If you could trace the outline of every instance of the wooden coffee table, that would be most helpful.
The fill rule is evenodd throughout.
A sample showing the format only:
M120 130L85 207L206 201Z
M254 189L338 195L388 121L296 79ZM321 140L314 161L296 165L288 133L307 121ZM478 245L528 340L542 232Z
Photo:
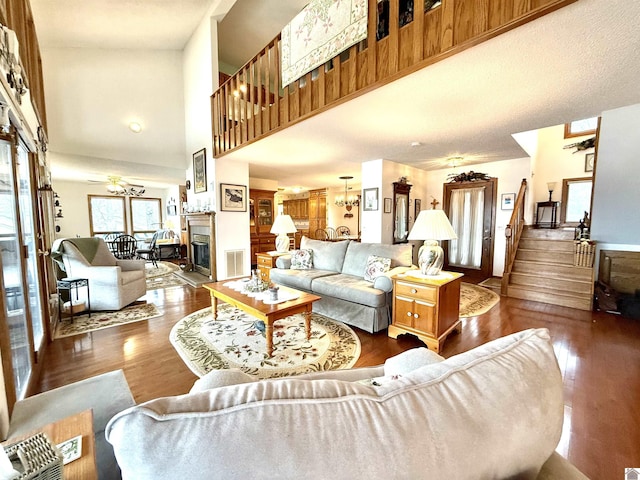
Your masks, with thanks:
M267 354L271 358L273 351L273 325L275 321L299 313L303 313L305 317L306 338L310 339L310 322L313 302L318 300L322 297L279 285L280 291L296 294L298 298L275 304L267 304L260 300L241 293L231 288L223 286L230 281L223 281L203 285L210 293L212 305L213 320L217 319L217 313L218 300L221 300L238 308L252 316L257 318L265 323L265 330Z

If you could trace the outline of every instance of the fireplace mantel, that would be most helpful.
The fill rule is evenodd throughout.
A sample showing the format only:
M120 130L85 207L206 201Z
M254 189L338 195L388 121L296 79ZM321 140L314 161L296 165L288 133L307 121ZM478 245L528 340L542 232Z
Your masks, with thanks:
M217 281L216 246L215 221L215 212L195 212L181 215L185 217L187 228L187 237L188 255L189 263L193 263L194 259L193 251L193 247L191 243L192 235L194 229L199 233L203 232L203 227L207 229L207 233L210 237L209 252L210 257L209 262L211 272L209 278L213 281Z

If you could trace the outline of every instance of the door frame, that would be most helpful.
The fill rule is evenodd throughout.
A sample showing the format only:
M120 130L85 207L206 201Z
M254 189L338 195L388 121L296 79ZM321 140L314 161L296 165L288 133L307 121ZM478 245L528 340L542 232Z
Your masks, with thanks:
M448 241L443 242L443 247L445 256L444 261L444 269L462 273L472 282L479 282L493 276L493 265L495 240L494 238L495 230L497 195L497 188L498 178L491 177L487 180L481 180L462 182L452 182L443 184L443 209L449 217L450 199L451 191L456 189L467 188L486 187L484 212L482 257L480 269L472 269L449 265L448 252Z

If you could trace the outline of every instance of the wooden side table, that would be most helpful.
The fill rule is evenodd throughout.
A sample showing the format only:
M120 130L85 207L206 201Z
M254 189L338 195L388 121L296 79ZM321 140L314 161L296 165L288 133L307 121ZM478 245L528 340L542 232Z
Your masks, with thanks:
M400 334L408 333L416 336L425 343L427 347L438 353L447 336L454 330L459 331L460 325L459 312L461 273L453 272L442 272L438 277L426 278L413 277L408 274L397 275L392 278L394 286L393 295L393 318L388 330L388 335L393 338L397 338Z
M270 282L270 270L275 267L275 264L278 257L284 255L289 254L289 252L280 252L272 251L270 252L264 252L256 254L257 260L257 268L259 272L261 280L265 282Z
M30 437L36 433L41 432L45 433L54 445L56 445L82 434L82 444L81 457L63 466L63 476L65 480L71 480L76 479L81 480L94 479L98 478L97 473L94 432L93 431L93 415L92 410L87 410L50 424L44 426L36 432L9 439L1 444L4 446L12 444Z
M67 291L69 296L69 305L71 321L74 317L73 300L72 292L75 291L76 302L79 299L78 288L82 287L86 287L87 291L87 297L88 307L81 311L88 310L89 319L91 316L91 310L89 284L89 280L85 278L64 278L57 281L59 318L62 318L62 305L60 299L60 291L63 290Z

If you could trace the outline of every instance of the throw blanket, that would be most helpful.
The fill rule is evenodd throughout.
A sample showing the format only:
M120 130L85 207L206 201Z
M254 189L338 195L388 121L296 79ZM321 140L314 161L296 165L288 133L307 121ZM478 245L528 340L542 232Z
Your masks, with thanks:
M101 239L93 237L89 237L87 238L73 238L56 240L52 246L51 253L51 257L62 273L66 271L63 260L64 248L65 241L73 244L90 264L93 260L97 252Z

